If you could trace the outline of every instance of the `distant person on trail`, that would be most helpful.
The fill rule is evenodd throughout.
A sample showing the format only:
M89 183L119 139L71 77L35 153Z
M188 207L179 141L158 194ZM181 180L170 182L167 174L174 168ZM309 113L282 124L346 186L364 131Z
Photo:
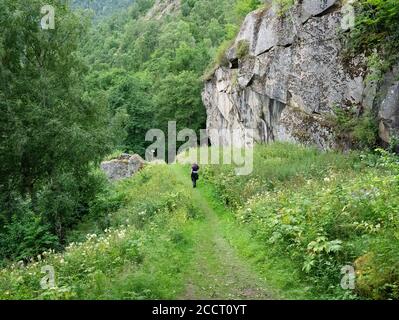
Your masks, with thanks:
M194 163L192 166L191 174L191 178L193 183L193 188L196 188L196 184L198 179L199 179L199 172L200 166L199 168L198 164Z

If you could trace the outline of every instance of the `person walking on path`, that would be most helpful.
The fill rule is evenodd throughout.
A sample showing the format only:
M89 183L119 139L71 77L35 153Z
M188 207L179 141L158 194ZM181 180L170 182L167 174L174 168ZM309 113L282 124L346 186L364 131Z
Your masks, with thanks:
M199 168L198 164L194 163L192 166L191 175L192 182L193 184L193 188L196 188L197 184L197 180L199 179L199 172L200 166Z

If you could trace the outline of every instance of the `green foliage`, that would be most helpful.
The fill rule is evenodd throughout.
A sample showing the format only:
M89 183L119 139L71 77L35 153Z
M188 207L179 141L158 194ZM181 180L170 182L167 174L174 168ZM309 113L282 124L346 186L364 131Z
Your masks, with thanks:
M154 111L151 100L151 96L149 91L151 87L151 83L146 75L140 75L136 75L123 77L119 81L115 81L115 85L109 90L109 104L115 120L115 118L122 118L122 122L127 134L126 133L124 144L118 147L127 150L134 150L136 153L145 154L145 136L149 126L151 127L152 125L151 119L153 119ZM121 126L117 124L116 128L120 128ZM142 120L146 118L146 122Z
M56 254L49 249L24 267L14 264L5 269L0 269L0 299L171 299L184 290L184 276L193 255L191 237L191 229L194 224L198 209L192 205L187 187L179 182L168 166L148 166L133 178L119 183L107 192L98 196L92 207L93 219L102 220L107 230L95 233L87 228L82 229L82 235L74 234L75 239L80 239L82 243L70 243L63 254ZM40 288L40 280L43 276L40 269L45 265L52 265L56 273L56 288L47 290Z
M378 131L377 121L370 111L358 116L355 109L345 109L337 107L334 112L335 116L332 120L339 138L347 142L349 141L352 148L364 149L368 148L372 148L377 145Z
M399 207L399 159L386 151L378 150L372 154L341 154L330 152L322 153L316 150L288 144L274 144L255 148L254 173L249 176L236 176L231 166L207 166L202 176L214 187L209 186L203 191L210 195L215 192L223 202L214 205L225 223L223 230L225 238L272 283L277 284L292 297L327 299L397 299L399 283L398 264L399 251L397 246L399 221L396 213ZM172 166L148 166L132 178L118 183L97 196L92 205L91 218L71 238L82 243L70 243L61 255L48 250L24 267L13 263L0 271L0 299L174 299L183 292L195 252L193 245L203 220L204 203L192 201L196 198L178 178ZM356 288L353 293L340 288L342 266L353 265L356 271ZM45 265L52 265L56 271L57 287L50 290L40 289L41 269ZM44 231L30 233L44 238ZM14 226L18 231L15 236L25 229Z
M295 274L299 276L295 285L300 287L303 295L303 286L308 286L309 292L305 297L340 298L348 299L348 295L340 286L341 275L340 270L344 265L354 265L358 275L355 293L363 298L384 299L397 299L399 276L397 267L398 247L392 244L397 242L399 223L398 217L395 213L399 206L397 185L399 173L398 158L382 150L380 156L373 155L363 156L361 161L356 159L356 154L346 156L332 153L322 154L290 145L273 145L257 149L253 167L258 168L250 177L236 177L230 168L208 167L206 177L215 187L216 192L223 201L232 208L235 219L244 227L251 229L251 240L259 244L257 261L259 270L263 270L263 261L273 261L277 264L285 264L286 274ZM375 159L369 162L368 157ZM259 157L260 153L267 157ZM286 278L285 285L290 282Z
M132 5L130 6L128 10L129 12L129 16L135 19L139 18L141 16L149 10L155 4L155 0L134 0ZM121 10L121 9L120 5L118 8L119 14Z
M399 38L399 3L395 0L360 0L355 2L356 12L356 27L352 31L349 38L348 45L349 52L353 54L366 53L370 58L369 64L371 63L374 68L371 77L375 77L375 73L382 73L398 60ZM376 64L376 56L380 62Z
M155 118L160 128L167 132L167 121L177 121L177 130L189 128L199 132L199 130L204 128L206 117L202 111L202 104L201 97L202 83L198 78L198 74L190 71L184 71L177 75L169 74L160 85L159 90L154 99L156 105L159 106L159 110Z
M287 12L289 10L295 5L297 1L295 0L272 0L273 4L275 4L278 8L278 14L281 16L285 15Z
M364 149L365 148L370 148L374 147L377 143L378 137L378 127L377 122L374 116L369 113L366 113L361 116L356 123L353 129L353 136L354 140L359 147Z
M226 204L234 208L237 208L244 205L247 200L253 195L264 190L274 190L275 186L282 181L293 179L303 179L322 176L328 172L328 167L333 166L339 168L346 168L351 165L352 157L343 157L337 153L325 153L321 154L315 149L283 144L284 143L275 143L269 147L260 146L256 146L254 154L254 170L252 175L242 177L235 175L231 166L226 165L214 166L214 169L209 171L209 167L206 168L205 175L210 174L209 178L214 182L220 195ZM214 177L215 171L219 175L223 175L224 178ZM259 177L257 180L253 177Z
M393 153L398 153L399 147L399 138L397 136L393 135L390 140L389 146L388 150Z
M0 262L5 259L9 259L12 261L17 261L33 257L49 249L57 248L58 244L58 238L51 233L51 225L43 222L43 218L34 214L30 209L29 203L25 203L20 209L22 211L17 214L13 215L10 222L4 226L3 230L1 230L0 247Z
M230 17L230 22L225 25L225 29L226 33L225 40L221 42L214 52L215 52L213 61L208 66L205 71L203 76L203 80L208 80L213 74L216 68L220 66L226 67L230 64L226 56L226 52L233 44L236 37L238 33L242 22L248 13L255 10L259 8L263 5L260 1L256 0L238 0L235 2L234 13ZM248 50L247 50L245 42L240 42L238 49L243 58L249 50L249 43L248 46Z
M0 27L3 31L0 40L0 111L2 118L0 125L0 175L0 218L5 226L1 226L0 235L4 246L16 250L6 249L2 254L2 258L25 258L43 248L42 244L49 242L47 232L57 236L62 244L66 230L76 224L87 211L89 203L102 183L91 174L92 164L98 164L103 155L110 151L113 140L112 135L108 131L108 115L104 104L85 89L82 83L87 69L77 51L82 36L87 28L86 18L71 11L67 5L55 0L47 2L55 7L58 19L54 30L40 30L40 23L42 2L37 0L27 1L7 1L1 1ZM28 199L25 206L26 220L16 209L21 198ZM13 244L15 234L20 231L26 243ZM31 238L37 239L37 246L32 244Z
M229 62L226 55L226 51L230 48L233 43L233 41L229 40L227 40L221 44L217 51L215 58L215 62L217 66L229 67Z
M90 0L71 0L72 7L77 8L88 9L93 10L96 19L103 17L112 15L121 10L127 8L135 2L135 0L94 0L96 1Z
M113 185L108 184L102 172L96 169L100 160L113 149L143 153L147 145L144 141L146 131L154 127L166 130L167 121L178 120L178 129L188 127L197 131L205 126L205 113L200 98L201 86L200 77L216 56L208 75L219 65L227 65L226 51L231 45L246 14L260 6L260 0L181 0L181 11L156 21L146 19L145 15L155 0L136 0L127 10L119 11L128 1L111 3L120 15L102 21L87 34L87 18L54 0L47 3L56 6L57 26L55 30L43 31L39 29L41 1L3 0L0 4L0 110L2 117L0 133L0 263L5 266L0 272L0 299L174 299L184 288L184 278L193 257L193 230L202 219L201 210L192 203L192 194L168 166L148 166L133 178ZM251 248L244 249L260 270L270 267L291 279L278 280L285 285L307 285L301 294L309 297L399 299L398 203L399 159L384 150L360 156L354 152L346 155L284 144L255 147L254 174L247 176L236 176L232 166L207 166L202 175L213 185L218 198L233 212L231 216L239 227L230 232L240 238L248 230ZM368 52L369 81L377 81L398 56L398 1L362 0L357 3L360 15L351 38L352 50ZM353 110L338 109L334 120L338 132L359 148L369 148L375 145L377 129L373 115L367 113L358 117ZM357 271L357 286L353 295L340 289L341 266L353 264ZM46 264L56 268L57 287L51 290L40 289L41 269ZM243 58L248 54L249 44L241 41L237 47L238 57ZM294 4L293 0L279 2L282 15ZM110 1L95 1L94 10L101 11ZM30 261L25 268L17 260ZM65 248L65 252L56 254L54 250Z
M383 80L384 73L389 70L390 64L389 62L383 60L377 52L378 51L374 51L368 58L367 64L368 70L368 74L366 78L366 82L373 82L378 83Z
M236 16L240 18L244 17L249 13L259 8L262 2L258 0L238 0L235 6L235 12Z
M246 57L249 53L249 46L250 46L249 42L245 40L242 40L238 42L237 47L237 57L240 59L242 59Z
M167 16L159 20L146 19L145 14L154 3L154 0L141 0L134 3L129 10L100 23L91 32L81 51L93 67L87 79L88 88L98 96L103 96L111 113L111 123L116 123L115 135L119 137L118 148L135 152L144 155L144 151L151 142L145 142L144 135L149 129L156 128L164 129L168 121L177 120L179 128L187 127L196 130L205 127L205 110L200 99L201 84L199 80L204 73L212 74L215 63L207 69L212 59L216 55L216 65L229 65L224 52L231 44L245 15L259 7L262 3L257 0L205 0L197 1L185 0L181 2L181 12L173 12L173 19ZM125 135L119 128L123 127Z
M94 170L101 159L113 149L143 154L146 147L145 134L151 128L165 129L167 121L178 120L178 129L188 127L197 130L205 128L205 112L200 98L201 86L200 78L220 44L227 38L234 38L244 14L258 6L258 1L214 0L182 1L182 12L176 12L176 18L164 17L158 21L145 19L145 14L154 5L154 0L118 1L74 1L73 7L91 8L103 17L118 11L116 16L99 20L88 30L90 16L80 11L72 12L66 3L53 0L48 3L55 6L57 14L56 29L44 31L39 28L41 1L35 0L30 2L5 0L0 3L0 27L5 31L0 34L0 110L3 117L0 126L0 135L5 138L0 141L0 173L2 177L0 184L0 217L4 248L11 245L16 224L12 221L21 217L16 214L19 198L27 198L26 212L31 212L49 233L58 237L57 249L61 247L69 237L80 236L71 231L79 222L86 223L95 216L96 210L90 209L96 196L107 194L106 182L102 174ZM3 253L2 258L22 257L26 259L47 247L37 246L30 251L22 248L7 256ZM31 220L17 220L27 224L24 228L30 228Z
M393 53L398 44L399 34L398 30L399 22L399 5L397 1L393 0L361 0L356 2L358 14L356 22L356 28L353 33L352 38L353 39L355 48L371 52L375 49L389 50L385 54Z
M206 0L196 1L186 0L181 2L181 11L173 12L173 18L166 16L159 20L146 19L145 14L154 1L150 0L142 0L134 3L129 10L96 25L83 45L81 52L92 66L90 73L87 79L88 88L98 96L103 96L111 113L111 122L118 122L117 128L124 127L126 133L122 141L117 143L119 148L125 151L129 150L144 155L145 148L152 142L145 142L144 135L149 129L156 128L164 129L169 121L178 121L178 128L187 127L196 130L205 128L205 110L200 99L201 84L200 79L220 44L228 37L233 38L237 32L239 24L235 7L237 3L246 3L247 10L254 8L259 1L217 0ZM123 136L123 132L118 132L119 137Z

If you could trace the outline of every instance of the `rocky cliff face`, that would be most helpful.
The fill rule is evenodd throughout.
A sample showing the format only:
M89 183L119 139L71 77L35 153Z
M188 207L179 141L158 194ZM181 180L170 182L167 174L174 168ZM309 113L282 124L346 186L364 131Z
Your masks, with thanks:
M351 61L344 60L340 34L343 32L343 10L339 0L303 0L282 17L274 6L253 12L248 15L234 44L227 52L225 66L220 66L206 83L203 92L203 101L206 107L208 116L207 125L210 137L212 144L227 144L244 145L244 131L251 128L256 142L287 141L316 145L322 149L336 148L340 143L336 137L333 126L330 120L335 108L355 106L360 110L375 108L377 103L379 109L381 138L387 140L397 130L399 122L399 87L393 76L387 77L386 86L387 97L381 102L376 101L377 89L365 84L366 71L364 58L360 57ZM219 133L224 129L234 129L241 133L234 136L233 141L229 141Z

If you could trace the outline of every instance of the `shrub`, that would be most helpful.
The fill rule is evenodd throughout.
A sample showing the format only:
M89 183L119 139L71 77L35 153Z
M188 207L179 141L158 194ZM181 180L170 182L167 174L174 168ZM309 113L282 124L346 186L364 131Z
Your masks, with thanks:
M183 275L187 270L193 253L191 239L186 233L190 231L190 223L199 216L197 208L192 205L187 190L187 186L178 181L169 166L148 166L132 178L113 185L114 191L105 192L97 198L92 209L93 218L107 216L111 227L94 233L87 232L80 243L70 242L62 253L56 253L52 250L47 250L31 260L25 267L14 263L0 270L0 299L168 299L175 298L177 292L184 289ZM41 268L47 265L53 266L56 273L56 288L47 290L40 287L40 280L43 276ZM22 230L15 230L15 237ZM107 194L111 204L107 205ZM81 235L89 230L84 228Z
M349 299L358 297L377 299L397 299L399 285L398 262L399 250L398 243L399 217L396 213L399 208L399 190L397 186L399 174L399 158L381 149L377 154L362 155L360 161L355 153L348 156L331 153L322 154L314 150L282 144L269 146L258 146L255 153L254 173L249 177L235 176L232 170L216 166L207 168L205 176L214 186L221 200L233 209L233 214L237 222L248 228L252 235L252 239L264 248L258 267L262 268L261 262L265 260L279 262L290 260L288 273L299 274L305 283L311 287L312 297ZM341 274L341 267L353 264L357 273L356 289L352 295L340 288Z
M274 4L278 6L279 9L278 14L280 16L284 16L287 12L289 10L295 5L296 1L297 0L272 0Z
M372 148L376 146L378 137L378 127L377 122L374 116L369 113L366 113L360 117L356 123L353 129L353 133L352 135L355 142L359 148Z
M338 107L334 109L335 116L332 120L338 138L346 142L350 142L352 148L364 149L367 148L372 148L376 146L378 137L378 128L377 121L371 112L366 112L359 116L356 113L355 109L346 109Z
M25 212L14 215L10 223L4 226L3 230L1 230L0 245L0 260L10 259L14 261L23 260L27 260L32 257L34 257L49 249L58 247L58 238L51 233L51 227L49 224L43 223L42 217L35 215L27 206Z
M398 47L399 31L399 3L395 0L360 0L355 3L357 11L356 27L352 34L352 44L355 49L369 52L370 53L376 49L383 51L387 54L393 53Z
M240 59L242 59L246 57L249 53L250 45L248 41L246 40L242 40L238 42L237 47L237 57Z
M365 53L370 57L369 66L371 63L372 71L371 78L378 78L378 74L382 73L395 63L397 64L399 48L399 2L395 0L360 0L355 2L356 12L356 25L349 37L347 44L347 49L351 55ZM378 62L376 59L378 56Z
M242 18L252 11L253 11L260 7L261 3L261 1L257 0L238 0L236 3L235 8L235 12L237 16L237 17Z
M232 46L233 42L234 41L229 40L223 42L218 49L216 54L215 63L220 66L227 67L229 66L229 62L226 55L226 51Z

